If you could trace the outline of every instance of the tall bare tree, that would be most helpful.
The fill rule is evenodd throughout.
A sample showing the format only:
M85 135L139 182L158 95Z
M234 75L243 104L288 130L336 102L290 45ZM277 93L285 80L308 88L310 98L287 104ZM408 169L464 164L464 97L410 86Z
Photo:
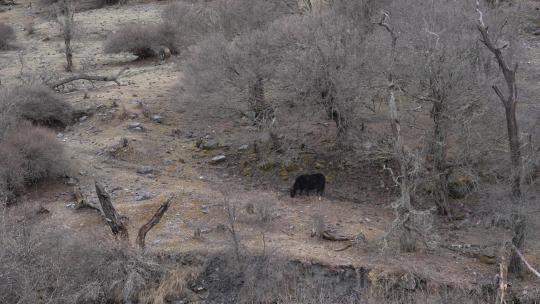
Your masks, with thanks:
M522 250L524 246L525 236L525 229L526 223L523 215L519 212L519 208L522 202L521 177L522 177L522 160L519 135L519 129L516 114L518 100L517 95L516 73L518 69L518 63L510 64L503 54L503 51L509 44L498 45L498 42L489 31L483 20L483 15L477 0L477 11L479 15L477 28L481 36L481 41L494 56L500 68L505 80L507 88L506 96L497 85L491 86L504 106L507 126L507 134L509 143L511 166L512 170L511 175L511 194L515 205L512 216L513 234L512 243L518 250ZM509 263L509 271L513 273L520 273L522 269L521 261L517 253L514 250Z
M400 178L399 182L401 194L400 200L395 205L396 214L398 218L399 224L401 224L400 249L406 252L413 252L416 248L416 241L414 237L412 227L410 224L412 206L411 203L411 195L410 182L408 176L406 153L404 147L401 135L401 128L395 96L395 92L397 88L394 77L394 66L396 58L396 49L398 38L396 33L389 23L389 14L384 11L378 25L382 27L389 33L391 38L390 59L387 71L387 88L389 96L388 103L392 131L394 138L394 151L400 167Z

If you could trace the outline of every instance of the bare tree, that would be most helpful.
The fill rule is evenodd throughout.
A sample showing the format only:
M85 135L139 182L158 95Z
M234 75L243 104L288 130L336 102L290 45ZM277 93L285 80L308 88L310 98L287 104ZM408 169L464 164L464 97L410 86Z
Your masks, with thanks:
M380 20L377 24L385 29L389 33L391 38L390 55L390 60L387 69L387 88L389 96L388 101L392 132L394 137L394 151L400 167L400 178L399 182L401 194L399 201L394 206L398 222L401 226L400 246L401 250L408 252L415 251L416 247L416 242L410 222L412 206L411 203L411 192L408 174L406 154L400 133L401 129L397 106L395 99L395 92L397 88L394 79L393 71L395 62L396 52L396 48L398 37L394 30L388 23L389 17L388 13L383 12Z
M517 94L516 73L518 69L518 63L513 64L509 64L502 51L509 45L505 44L500 46L489 31L483 20L483 13L480 8L477 0L477 11L479 15L477 26L481 36L481 41L494 56L503 74L507 87L506 97L497 85L493 85L492 87L504 106L507 126L507 134L509 143L511 166L512 170L511 175L511 193L515 206L512 216L513 235L512 243L517 250L512 251L508 270L513 273L520 273L522 269L521 261L517 252L523 250L525 238L525 229L526 225L524 217L519 211L519 207L522 203L521 179L522 175L522 160L519 135L519 129L516 114L517 105L518 101ZM506 21L503 25L505 27Z
M68 72L73 72L73 51L71 43L73 37L74 23L74 11L73 4L71 0L61 0L60 2L53 4L55 5L57 20L61 24L63 32L65 46L66 66L65 70Z

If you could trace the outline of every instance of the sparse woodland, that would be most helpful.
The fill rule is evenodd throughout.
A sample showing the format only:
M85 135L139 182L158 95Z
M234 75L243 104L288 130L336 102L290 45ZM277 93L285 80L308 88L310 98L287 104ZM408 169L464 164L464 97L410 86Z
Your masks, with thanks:
M502 303L536 303L540 301L540 204L540 109L538 104L540 64L540 5L539 1L433 0L179 0L170 2L89 0L0 1L0 303ZM323 197L287 195L297 175L314 172L325 174L326 188Z

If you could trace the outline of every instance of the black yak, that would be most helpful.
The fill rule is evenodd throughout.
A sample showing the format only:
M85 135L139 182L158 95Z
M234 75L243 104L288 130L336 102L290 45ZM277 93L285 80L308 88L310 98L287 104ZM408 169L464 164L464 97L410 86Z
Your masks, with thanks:
M302 194L304 191L309 197L309 190L316 190L316 193L322 196L324 191L326 180L324 175L319 173L315 174L307 175L301 175L297 177L293 186L290 192L291 197L294 197L297 193Z

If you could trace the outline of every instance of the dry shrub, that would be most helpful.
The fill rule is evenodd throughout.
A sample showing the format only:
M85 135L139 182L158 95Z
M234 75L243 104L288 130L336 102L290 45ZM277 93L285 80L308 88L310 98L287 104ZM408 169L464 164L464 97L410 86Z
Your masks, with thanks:
M139 294L145 289L154 285L161 274L161 268L150 259L143 257L119 244L100 239L88 231L81 233L56 227L48 227L41 223L34 210L22 216L14 211L21 208L9 208L5 217L0 216L0 271L0 303L19 303L23 304L44 303L131 303L139 298Z
M123 26L116 32L109 36L105 43L104 48L105 53L112 54L120 53L124 52L131 53L142 59L157 56L157 51L159 47L166 44L163 36L160 32L160 27L156 25L136 24L132 23Z
M139 300L142 303L162 304L174 302L170 299L182 298L186 297L190 292L186 285L190 281L194 279L194 271L186 267L178 267L180 268L173 269L167 272L160 281L158 286L154 289L148 290L143 294Z
M160 33L167 42L166 44L173 53L178 53L201 40L203 36L211 31L213 26L211 11L205 3L190 3L182 1L178 1L167 6L162 13L162 22L159 26Z
M10 45L13 41L15 41L16 37L15 33L12 27L6 24L2 23L0 23L0 51L3 51L9 49Z
M8 204L14 202L17 196L22 193L24 187L38 183L46 180L54 180L65 176L69 166L65 156L63 146L57 140L53 132L42 127L36 127L27 122L23 122L16 127L6 133L4 140L0 141L0 204Z
M6 124L12 125L21 120L27 120L36 125L63 129L72 122L72 107L49 88L41 84L33 83L21 84L5 88L0 93L0 118L6 118L6 120L1 122L3 126Z
M22 160L22 167L25 184L29 185L49 178L53 179L65 175L67 167L62 144L56 138L55 134L51 131L42 127L36 127L24 122L16 129L7 134L2 144L17 151Z
M12 146L0 142L0 206L14 201L20 193L24 186L23 160L16 149Z

